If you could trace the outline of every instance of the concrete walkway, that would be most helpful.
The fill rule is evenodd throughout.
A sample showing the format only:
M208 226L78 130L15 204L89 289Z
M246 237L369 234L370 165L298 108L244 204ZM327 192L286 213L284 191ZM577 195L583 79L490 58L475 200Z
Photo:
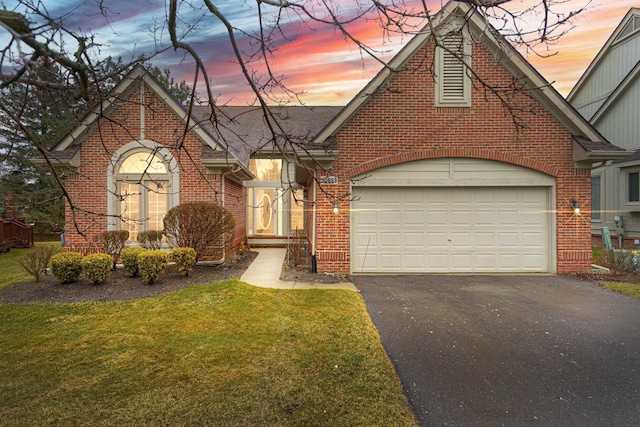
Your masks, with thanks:
M354 284L350 282L330 283L302 282L287 282L280 280L281 271L286 254L286 248L260 248L258 249L251 249L259 254L240 278L240 280L249 284L260 287L283 289L345 289L355 291L357 290Z

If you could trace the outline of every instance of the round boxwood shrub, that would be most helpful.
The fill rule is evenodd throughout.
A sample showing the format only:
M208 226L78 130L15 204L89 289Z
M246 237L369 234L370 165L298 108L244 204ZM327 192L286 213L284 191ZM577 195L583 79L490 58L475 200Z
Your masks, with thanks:
M166 268L168 261L168 253L161 250L155 250L153 251L149 251L143 252L138 255L138 266L139 272L143 280L147 284L152 284L156 282L158 277Z
M146 249L139 247L130 247L122 250L120 257L124 268L128 276L132 277L136 277L139 273L138 266L138 257L140 253L146 252Z
M93 281L94 285L106 283L110 276L112 267L112 257L107 254L99 254L94 254L88 255L82 259L82 271L85 277Z
M52 256L51 261L51 267L53 275L62 283L70 283L76 281L82 271L82 264L81 264L83 256L77 252L62 252Z
M184 275L188 276L196 262L196 251L192 248L185 248L179 247L172 249L170 254L171 258L175 264L175 269Z

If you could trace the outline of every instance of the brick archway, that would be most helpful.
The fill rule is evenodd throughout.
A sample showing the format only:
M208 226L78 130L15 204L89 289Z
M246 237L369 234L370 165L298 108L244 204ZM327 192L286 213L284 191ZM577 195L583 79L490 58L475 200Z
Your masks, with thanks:
M397 164L420 160L443 158L472 158L498 161L524 167L535 170L554 177L558 177L558 169L543 162L523 156L519 153L500 152L493 150L477 149L455 148L442 148L440 149L413 151L394 155L376 159L358 165L348 170L346 176L351 177L359 175L380 168Z

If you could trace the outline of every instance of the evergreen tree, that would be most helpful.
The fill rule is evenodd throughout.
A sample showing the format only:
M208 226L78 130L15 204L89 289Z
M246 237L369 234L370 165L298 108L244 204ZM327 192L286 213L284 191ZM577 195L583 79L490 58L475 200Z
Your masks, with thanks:
M64 202L62 189L47 166L36 163L32 160L42 156L38 149L49 150L79 122L93 105L88 105L84 97L79 97L73 79L69 78L57 63L39 63L35 71L37 79L16 82L1 89L0 114L0 217L25 219L27 223L33 223L37 234L60 233L64 227ZM106 58L95 71L101 86L91 88L94 101L109 92L131 68L118 59ZM144 66L182 103L188 99L191 90L185 82L175 83L168 70L163 71L147 62Z

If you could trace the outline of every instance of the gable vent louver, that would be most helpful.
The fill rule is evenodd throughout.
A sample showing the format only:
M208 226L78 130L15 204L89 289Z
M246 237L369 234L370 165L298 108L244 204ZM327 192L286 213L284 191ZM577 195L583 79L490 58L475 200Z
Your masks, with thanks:
M455 55L459 55L461 58L464 53L462 47L462 36L459 34L449 34L442 42L445 48L443 55L443 67L442 71L443 87L443 101L452 101L464 98L464 88L465 66Z
M470 84L468 75L465 64L461 59L468 62L468 52L466 52L463 34L460 32L452 32L443 37L440 41L442 47L438 47L437 66L437 79L438 83L436 104L443 106L451 105L456 106L464 106L469 105L469 90Z
M620 33L617 38L616 41L622 40L634 33L640 30L640 16L633 16Z

